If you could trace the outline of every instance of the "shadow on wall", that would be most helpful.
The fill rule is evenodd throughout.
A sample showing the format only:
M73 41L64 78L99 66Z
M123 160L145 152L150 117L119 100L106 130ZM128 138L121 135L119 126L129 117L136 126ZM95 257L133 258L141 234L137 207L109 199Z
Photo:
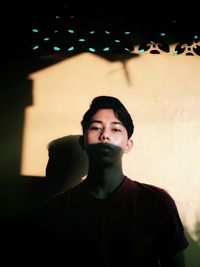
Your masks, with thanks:
M49 148L49 159L46 168L46 174L48 186L48 190L51 195L64 190L73 186L81 182L83 177L86 176L88 168L88 160L87 156L85 152L81 147L79 141L80 135L69 135L64 137L53 140L49 145L48 150Z
M49 153L52 166L47 168L48 175L51 169L52 173L47 181L46 177L24 176L20 175L22 152L23 139L24 121L24 111L29 106L34 105L32 93L33 87L32 81L27 78L30 73L35 69L43 68L38 62L31 61L31 59L13 58L8 57L0 67L1 77L0 81L1 115L1 139L0 160L1 164L0 171L0 219L6 219L15 217L39 204L51 194L49 190L53 193L63 189L63 185L70 186L64 179L62 171L69 169L70 166L74 172L74 181L78 180L77 176L83 176L87 173L81 170L81 166L76 165L82 160L82 164L88 164L83 160L86 160L84 153L78 145L78 136L65 137L54 140L50 147ZM74 166L68 162L77 161ZM68 172L68 177L72 177L72 172ZM66 156L65 150L71 152ZM55 159L59 159L58 163L55 163ZM56 180L51 179L56 175ZM58 174L55 173L55 167ZM32 141L37 142L37 140Z
M195 232L196 240L194 240L188 232L186 229L185 232L187 239L189 242L189 247L186 249L185 254L186 267L199 267L200 265L200 222L198 222L196 223Z
M1 140L0 159L1 164L0 173L0 195L1 199L0 204L0 217L6 217L11 215L12 211L18 209L18 200L23 191L24 185L20 176L19 177L20 169L23 137L24 117L24 111L27 106L32 105L32 82L27 79L28 67L24 65L23 61L17 60L11 60L8 59L1 64L0 72L1 72L0 86L1 110L1 135L0 142Z
M88 160L86 152L82 148L79 142L80 135L71 135L58 138L50 142L48 146L48 154L49 158L46 167L46 177L33 177L21 176L21 181L23 181L26 187L27 194L22 196L21 204L21 210L19 209L19 215L30 211L42 205L47 200L52 196L60 192L65 191L81 182L84 177L87 173L88 167Z

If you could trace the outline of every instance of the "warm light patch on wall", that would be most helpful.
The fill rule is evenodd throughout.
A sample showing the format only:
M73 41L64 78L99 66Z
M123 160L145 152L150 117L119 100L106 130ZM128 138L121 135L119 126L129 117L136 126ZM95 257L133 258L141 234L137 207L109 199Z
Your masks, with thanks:
M81 134L80 120L93 98L98 95L112 95L121 99L132 115L135 123L135 132L133 136L134 146L132 151L124 156L124 172L132 179L153 184L164 188L174 197L184 223L195 239L195 228L200 220L200 182L199 176L200 140L200 86L200 62L199 57L191 57L181 56L171 57L167 55L141 55L128 60L125 64L119 61L111 62L90 53L84 53L56 64L40 71L30 74L29 78L33 80L33 106L26 108L21 175L44 176L48 156L47 145L52 140L64 136Z

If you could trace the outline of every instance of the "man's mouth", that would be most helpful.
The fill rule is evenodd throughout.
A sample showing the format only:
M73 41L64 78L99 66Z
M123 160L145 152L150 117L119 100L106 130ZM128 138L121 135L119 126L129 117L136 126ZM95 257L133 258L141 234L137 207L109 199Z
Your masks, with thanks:
M112 151L113 149L112 145L108 144L104 144L106 143L102 144L99 144L97 145L99 150L102 151Z
M94 144L90 145L87 147L87 151L90 156L95 159L96 158L105 158L103 157L110 158L116 158L117 156L122 154L122 150L121 147L112 144L104 143L97 143L99 144Z
M90 151L94 151L92 152L99 154L100 152L100 154L104 153L102 154L107 153L105 154L113 152L115 150L113 145L105 143L97 143L99 144L95 144L91 145L88 147Z

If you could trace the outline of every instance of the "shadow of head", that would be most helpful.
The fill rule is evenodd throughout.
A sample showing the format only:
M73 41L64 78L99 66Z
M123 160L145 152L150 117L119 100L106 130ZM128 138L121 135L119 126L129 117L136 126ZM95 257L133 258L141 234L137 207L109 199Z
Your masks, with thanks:
M189 242L189 246L186 250L185 252L185 256L186 266L199 267L200 265L200 222L198 221L197 220L195 227L195 228L194 232L196 236L195 240L191 235L190 232L185 229L185 233L188 241Z
M46 168L46 175L47 181L50 187L54 190L58 189L62 191L77 184L81 182L83 178L87 173L88 169L88 160L86 152L82 148L80 144L80 135L68 135L70 136L65 136L54 140L49 143L48 147L49 157L48 162Z

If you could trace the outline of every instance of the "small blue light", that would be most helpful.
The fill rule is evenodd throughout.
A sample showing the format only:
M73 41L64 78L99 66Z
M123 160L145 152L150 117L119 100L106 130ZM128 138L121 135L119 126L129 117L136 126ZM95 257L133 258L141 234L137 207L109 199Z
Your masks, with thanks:
M94 31L90 31L90 34L94 34L96 32Z
M68 32L73 34L74 32L74 30L70 29L66 31L68 31Z
M62 50L58 47L55 46L53 47L54 51L58 51Z
M91 52L95 52L96 50L93 48L89 48L90 53Z
M178 54L178 51L176 50L174 50L174 54Z
M131 51L127 48L124 49L129 52Z
M51 38L46 37L42 40L47 41Z
M32 32L39 32L38 29L32 29Z
M111 49L108 47L106 47L102 50L105 51L109 51Z
M73 45L72 47L68 48L67 51L73 51L74 49Z
M166 33L162 33L159 35L163 36L166 36Z
M146 50L143 49L139 50L139 53L144 53L145 51Z
M87 41L83 38L82 38L77 41L81 42L83 42Z
M35 50L39 48L39 46L37 45L33 47L32 50Z

